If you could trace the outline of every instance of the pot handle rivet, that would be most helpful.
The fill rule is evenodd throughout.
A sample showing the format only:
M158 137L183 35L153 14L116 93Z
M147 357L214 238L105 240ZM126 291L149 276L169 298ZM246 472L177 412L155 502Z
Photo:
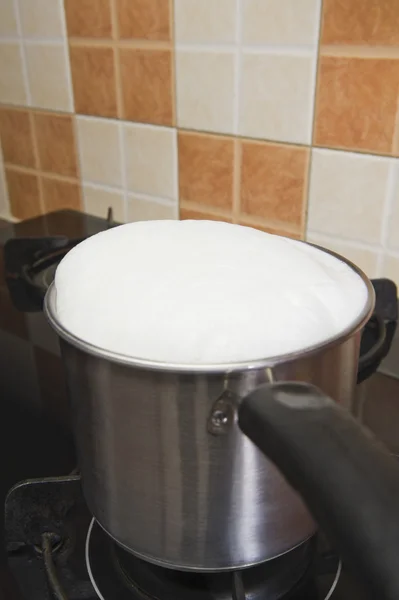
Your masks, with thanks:
M209 416L207 426L208 432L214 435L219 435L227 433L236 419L236 409L238 398L235 394L228 390L225 390L214 403Z

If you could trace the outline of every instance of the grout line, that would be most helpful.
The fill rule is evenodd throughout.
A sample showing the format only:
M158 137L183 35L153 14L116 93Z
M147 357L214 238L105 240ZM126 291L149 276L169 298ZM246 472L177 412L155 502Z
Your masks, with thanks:
M304 176L304 184L302 202L301 225L301 233L304 239L306 238L307 230L307 225L309 208L310 196L311 181L312 169L312 162L313 152L312 148L309 148L308 153L308 158Z
M175 11L174 0L169 0L169 22L171 50L171 82L172 116L172 122L173 126L177 127L177 121L178 117L177 112L177 76L176 55L175 46L176 48L175 31L175 21L174 17Z
M23 42L30 45L60 45L64 42L63 38L57 37L38 37L28 36L24 37L21 31L21 34L9 36L0 36L0 44L22 43ZM17 26L19 21L19 9L17 8L15 12L16 16ZM18 10L18 18L17 15L17 10Z
M70 45L74 47L107 47L105 48L114 47L118 47L121 49L128 49L151 50L157 51L158 50L172 50L172 45L170 41L163 41L140 39L131 40L133 39L126 40L114 39L113 37L107 38L98 38L76 37L71 36L68 40Z
M116 42L113 49L113 59L115 75L115 92L118 118L121 119L124 117L124 107L122 89L122 81L119 49L117 43L119 39L119 27L117 15L117 9L115 0L110 0L111 19L113 40Z
M64 52L64 58L66 62L66 74L69 96L69 102L72 114L75 112L75 104L73 86L71 70L71 63L69 51L68 34L66 23L65 7L64 2L60 0L62 5L60 8L61 14L63 36Z
M33 151L35 163L35 173L39 173L40 167L40 160L38 142L37 137L36 124L34 116L34 113L31 109L29 112L29 120L32 132L32 141ZM38 182L39 198L40 208L43 214L45 213L45 209L44 194L43 187L42 178L40 175L38 178Z
M164 197L154 196L140 192L128 191L127 196L129 199L130 197L145 201L158 203L158 204L170 207L174 207L176 204L174 200L169 198Z
M80 147L78 129L78 125L77 121L76 114L72 114L72 129L74 141L74 146L76 163L77 167L77 174L82 194L83 194L82 181L82 167L80 157ZM82 196L81 200L84 198Z
M388 251L387 244L388 243L390 219L396 197L399 190L399 164L397 160L391 158L391 163L389 167L388 181L387 181L385 202L383 207L381 231L381 248L379 254L377 265L377 275L382 274L382 269L384 256L384 252Z
M25 87L27 105L31 107L32 102L30 86L28 74L27 62L25 48L24 40L22 32L21 18L20 13L18 0L14 0L15 16L18 34L19 38L18 40L21 58L23 76Z
M312 97L309 99L312 104L312 115L310 127L310 144L313 145L315 132L316 121L317 101L319 78L320 46L323 16L323 0L319 0L318 8L317 23L316 48L314 59L312 82ZM313 156L313 147L311 146L309 150L307 170L305 178L303 202L301 221L302 237L306 240L307 236L311 183Z
M242 44L241 42L241 48L244 53L254 54L300 56L304 56L308 57L313 55L315 49L314 45L270 45ZM211 43L176 43L176 49L180 51L191 52L207 52L232 53L236 51L237 43L223 43L219 44ZM238 27L241 27L241 18L240 16Z
M234 117L233 132L237 135L239 131L240 102L241 69L241 0L236 0L236 18L235 39L236 43L235 50L235 74L234 97Z
M38 176L61 181L67 183L79 183L79 179L76 177L68 176L56 173L45 171L38 169L16 165L11 163L5 162L4 165L6 169L19 173Z
M178 141L178 132L176 128L173 137L172 146L172 150L174 154L175 158L175 163L173 175L173 187L175 199L178 207L180 202L179 183L179 164Z
M24 37L23 39L25 46L60 46L64 45L64 40L61 38L47 38L39 37L35 38L29 37Z
M240 214L241 206L241 167L242 147L241 142L237 137L234 142L234 150L233 173L233 188L232 211L232 217L233 223L238 222Z
M11 209L7 183L4 163L2 147L0 142L0 192L5 201L5 204L3 208L7 211L11 217ZM0 217L4 214L1 213Z
M394 125L393 134L392 145L391 149L393 154L397 156L399 153L399 95L398 95L396 112Z
M317 49L315 65L314 79L313 81L314 85L313 92L313 115L311 127L311 144L314 145L315 141L315 136L317 113L317 105L319 86L320 55L320 48L321 34L323 23L323 1L325 0L320 0L319 11L319 23L318 28Z
M127 222L128 218L128 203L127 180L127 164L125 148L125 142L124 127L123 122L119 122L118 126L119 148L120 152L121 168L122 183L123 199L123 214L124 222Z
M123 185L114 184L110 184L94 181L87 179L83 179L81 184L85 187L89 187L93 189L107 192L112 193L124 193L124 189Z

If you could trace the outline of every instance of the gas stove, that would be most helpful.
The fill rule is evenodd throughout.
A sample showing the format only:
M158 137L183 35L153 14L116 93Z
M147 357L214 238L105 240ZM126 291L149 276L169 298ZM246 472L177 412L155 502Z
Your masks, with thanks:
M322 533L287 553L263 564L240 571L203 573L181 572L148 563L117 546L92 517L83 499L71 430L66 388L57 339L42 314L43 298L58 263L68 250L81 240L114 225L111 213L104 220L71 211L61 211L18 224L3 224L0 230L0 264L6 267L0 270L0 396L3 401L4 417L0 420L3 463L0 467L0 501L5 507L4 533L2 522L0 532L0 597L9 600L98 600L172 599L177 600L306 600L372 600L369 591L353 577ZM398 350L394 337L397 317L396 287L391 282L376 279L377 305L375 315L363 334L361 352L364 358L357 398L358 412L362 419L389 447L392 453L399 454L396 417L399 421L399 373L392 372L392 364L398 364L392 353ZM382 325L386 331L385 343L380 345L378 353L371 356L369 352Z
M35 600L67 599L72 600L140 600L144 599L197 600L311 600L336 599L369 600L367 593L342 567L339 557L320 534L284 555L255 567L239 571L219 573L197 573L177 571L153 565L134 556L116 545L89 514L82 495L79 475L28 481L16 485L7 496L5 513L6 543L9 567L17 582L23 598Z

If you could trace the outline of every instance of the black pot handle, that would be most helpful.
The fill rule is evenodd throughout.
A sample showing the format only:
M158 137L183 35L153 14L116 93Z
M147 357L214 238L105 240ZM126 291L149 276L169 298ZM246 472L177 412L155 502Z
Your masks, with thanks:
M353 569L372 589L377 599L384 600L399 600L399 465L380 443L347 412L313 386L302 383L290 383L284 382L261 386L245 398L239 406L238 421L241 429L276 465L294 488L302 495L315 519Z
M394 282L384 278L371 280L373 286L375 291L376 300L374 313L371 318L365 326L362 334L357 382L360 383L372 375L378 368L381 362L389 352L395 334L398 317L398 311L397 288Z
M386 355L387 331L386 325L382 317L378 314L374 314L367 323L368 330L374 332L375 340L373 345L364 353L360 355L358 366L358 383L367 378L370 369L375 370L374 366L375 364L377 369L381 361Z

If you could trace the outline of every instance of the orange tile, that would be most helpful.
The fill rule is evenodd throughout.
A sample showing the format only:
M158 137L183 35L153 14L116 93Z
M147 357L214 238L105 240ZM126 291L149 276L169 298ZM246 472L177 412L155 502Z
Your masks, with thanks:
M179 174L179 191L181 201L187 201L228 210L232 210L233 191L234 143L233 139L194 133L180 132L178 138Z
M304 195L309 153L308 149L289 146L243 141L242 146L241 171L241 209L242 213L294 225L301 225L304 205Z
M320 56L319 81L316 108L316 121L314 142L319 145L390 153L392 147L394 127L399 89L399 60L394 59L348 58Z
M10 109L0 108L0 132L4 161L22 166L31 167L35 167L35 161L33 147L33 140L32 131L29 114L25 111L21 111Z
M231 218L219 216L209 213L197 211L187 208L180 206L179 216L180 220L210 220L227 222L231 223L232 219Z
M75 103L75 110L77 113L107 117L117 117L117 110L115 76L113 49L109 47L72 46L70 48L70 57ZM134 93L138 93L136 89Z
M43 200L45 212L51 212L62 209L68 209L81 210L81 194L80 185L76 182L69 182L52 178L42 177L43 195Z
M38 113L34 115L35 130L39 157L39 166L42 170L67 176L76 177L78 173L74 133L72 117L69 115L58 115Z
M18 219L28 219L36 216L42 213L38 181L38 176L17 171L6 168L6 177L11 211L12 215Z
M135 121L164 125L173 125L172 88L172 52L168 50L155 50L131 49L121 49L119 53L120 60L124 109L124 118Z
M119 35L121 39L125 39L170 40L170 33L171 29L170 20L170 0L117 0L117 9L119 29Z
M68 35L70 37L112 38L112 28L110 0L64 0Z
M321 44L383 45L399 46L399 7L398 0L323 0L323 22L321 38Z

